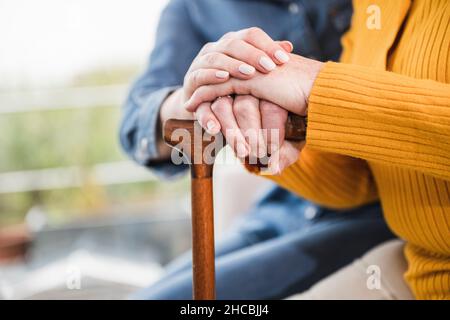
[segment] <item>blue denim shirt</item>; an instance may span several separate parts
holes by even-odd
[[[337,60],[341,51],[340,38],[349,27],[352,11],[351,0],[179,0],[171,0],[162,13],[158,27],[155,45],[146,69],[133,85],[131,89],[123,110],[123,117],[120,130],[120,141],[127,154],[142,165],[146,166],[160,176],[166,178],[173,177],[186,170],[186,166],[176,166],[168,162],[152,161],[158,158],[156,139],[160,106],[167,96],[182,85],[184,76],[194,58],[205,43],[218,40],[224,33],[254,26],[260,27],[275,40],[290,40],[293,44],[295,53],[323,61],[330,60]],[[284,192],[279,191],[267,193],[275,196],[274,201],[283,198],[284,203],[292,208],[296,203],[303,206],[305,201],[289,193],[292,201],[286,201]],[[267,197],[260,204],[271,202]]]

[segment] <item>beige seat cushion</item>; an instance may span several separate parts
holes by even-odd
[[[410,290],[405,281],[403,276],[407,268],[407,263],[403,253],[404,242],[397,240],[391,240],[380,245],[374,248],[362,257],[319,282],[305,292],[291,297],[288,299],[311,300],[320,300],[341,299],[345,300],[356,299],[381,300],[410,300],[414,298]]]

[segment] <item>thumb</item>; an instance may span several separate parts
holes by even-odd
[[[270,156],[268,164],[268,169],[266,174],[271,175],[279,175],[285,169],[296,162],[300,156],[300,152],[303,148],[305,144],[305,141],[300,142],[296,143],[293,143],[289,141],[285,141],[282,145],[280,149],[279,149],[274,153]]]

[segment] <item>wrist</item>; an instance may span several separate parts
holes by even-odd
[[[300,102],[303,106],[302,115],[307,116],[310,97],[316,80],[325,63],[315,60],[304,58],[301,72],[305,75],[300,77],[304,80],[300,82],[301,91],[303,96],[302,98],[304,100]]]
[[[320,72],[323,68],[325,64],[325,63],[319,61],[313,60],[309,60],[311,61],[309,73],[310,75],[310,80],[311,78],[309,89],[306,96],[307,101],[309,102],[310,94],[311,96],[312,89],[317,78]]]
[[[158,151],[160,158],[167,158],[170,156],[171,148],[167,146],[163,140],[163,136],[164,124],[167,120],[172,119],[193,119],[193,114],[186,111],[183,107],[183,94],[184,96],[183,88],[179,88],[173,92],[165,99],[160,108],[159,113],[159,118],[157,131],[158,133],[157,143],[158,145]]]

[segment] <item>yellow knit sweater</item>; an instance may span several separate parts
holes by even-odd
[[[354,14],[350,31],[342,38],[344,49],[340,63],[327,63],[315,82],[309,101],[307,143],[301,154],[299,161],[271,179],[284,187],[320,204],[335,208],[352,207],[380,199],[387,222],[396,234],[407,241],[405,252],[409,265],[405,278],[418,299],[450,299],[450,0],[354,0]]]

